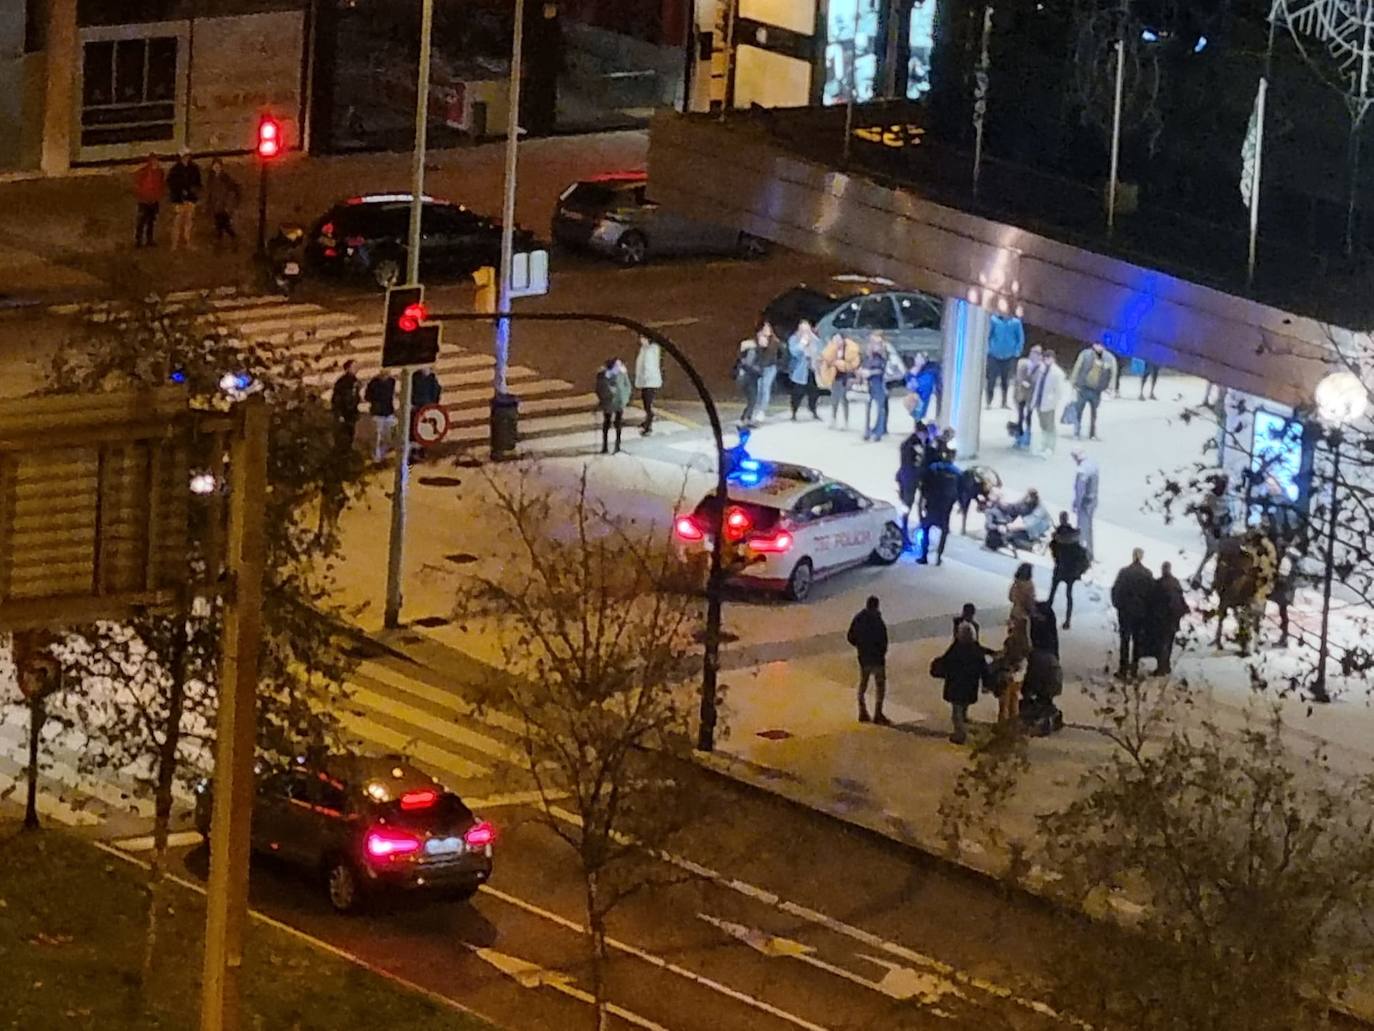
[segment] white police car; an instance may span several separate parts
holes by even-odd
[[[729,475],[729,505],[724,516],[730,580],[746,586],[782,591],[790,600],[805,600],[815,580],[863,563],[893,564],[904,550],[899,511],[889,503],[871,499],[849,486],[806,467],[754,460],[745,456]],[[706,566],[713,545],[714,492],[675,522],[674,537],[680,556],[690,565]]]

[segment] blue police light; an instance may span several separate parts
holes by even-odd
[[[1159,35],[1154,31],[1150,29],[1144,29],[1141,33],[1141,40],[1148,43],[1153,43],[1159,41]]]
[[[743,486],[756,486],[761,481],[762,477],[760,473],[747,471],[736,474],[735,478],[735,482]]]
[[[1199,37],[1193,49],[1194,54],[1201,53],[1206,48],[1208,41],[1206,36],[1199,36]]]
[[[170,373],[169,379],[172,383],[179,384],[185,383],[186,379],[186,375],[183,369],[177,368]]]
[[[758,460],[750,458],[744,458],[739,461],[738,466],[741,470],[752,471],[757,471],[761,469],[761,464]]]

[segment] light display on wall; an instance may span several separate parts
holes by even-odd
[[[825,80],[822,92],[822,103],[829,105],[852,101],[861,103],[873,99],[876,93],[880,41],[879,36],[879,0],[831,0],[827,15],[827,34],[825,52]]]
[[[907,67],[905,92],[908,99],[921,99],[931,90],[931,60],[934,47],[934,32],[937,0],[912,0],[910,7],[907,40]]]

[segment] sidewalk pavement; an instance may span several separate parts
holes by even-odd
[[[172,253],[167,246],[171,214],[159,219],[159,246],[149,251],[131,247],[135,210],[130,188],[135,165],[122,165],[74,176],[0,183],[0,306],[92,295],[133,274],[141,274],[168,290],[251,284],[255,277],[251,262],[256,233],[258,166],[253,157],[226,158],[226,167],[241,185],[242,198],[235,222],[241,239],[237,249],[217,250],[212,246],[209,215],[197,213],[197,249]],[[309,224],[337,200],[361,193],[410,190],[410,153],[377,153],[333,156],[288,155],[270,169],[268,235],[282,222]],[[639,130],[531,140],[521,143],[516,219],[543,238],[559,192],[579,176],[645,165],[648,136]],[[504,143],[429,152],[425,192],[461,202],[483,213],[499,215],[503,185]]]

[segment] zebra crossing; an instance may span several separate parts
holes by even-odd
[[[443,675],[392,655],[362,661],[349,677],[337,714],[346,746],[370,754],[401,754],[465,798],[477,810],[538,802],[519,737],[520,725],[514,718],[486,707],[479,713]],[[141,786],[135,773],[107,770],[88,772],[79,769],[80,757],[89,746],[81,730],[53,730],[44,733],[37,802],[41,819],[114,839],[133,850],[151,846],[152,803],[146,775]],[[0,801],[12,810],[24,800],[28,729],[23,717],[0,722]],[[173,831],[187,843],[195,796],[183,782],[174,787]]]
[[[264,343],[284,355],[294,349],[316,349],[327,342],[333,345],[329,368],[312,377],[323,391],[331,386],[346,360],[356,360],[359,378],[365,382],[379,370],[383,331],[379,321],[274,294],[243,294],[230,287],[217,290],[172,292],[162,299],[168,304],[204,306],[235,335]],[[515,364],[506,372],[511,392],[520,398],[520,454],[531,457],[583,452],[599,448],[601,418],[594,393],[563,380],[542,375],[537,369]],[[488,439],[494,358],[489,354],[445,343],[434,368],[443,389],[441,404],[450,418],[446,444],[464,450],[483,452]],[[655,436],[668,436],[689,428],[668,417],[655,421]],[[100,305],[56,305],[48,310],[61,316],[102,310]],[[630,405],[623,418],[627,428],[637,427],[645,415],[637,405]]]

